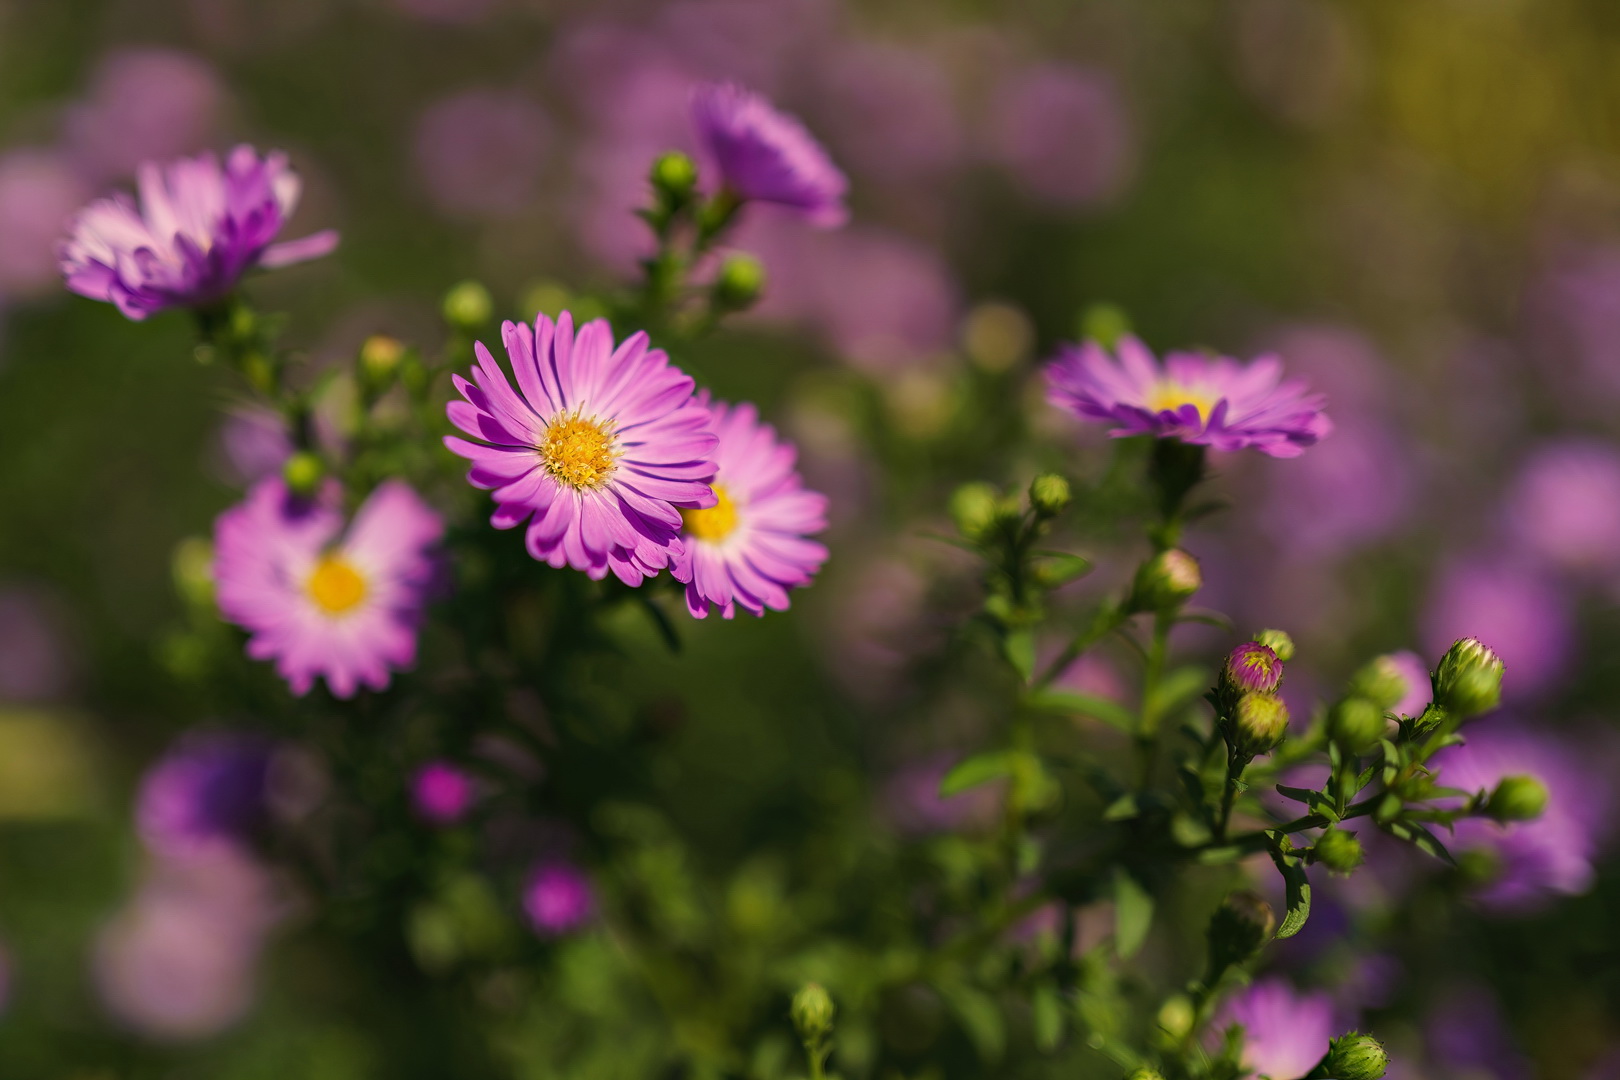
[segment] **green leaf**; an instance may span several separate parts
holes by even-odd
[[[1121,821],[1139,816],[1140,810],[1136,795],[1132,793],[1127,793],[1110,804],[1103,812],[1103,819],[1107,821]]]
[[[1116,869],[1114,876],[1114,896],[1116,908],[1116,950],[1121,959],[1128,959],[1136,953],[1145,941],[1152,922],[1154,906],[1153,897],[1132,877],[1122,869]]]
[[[1409,820],[1391,822],[1386,828],[1391,834],[1409,842],[1431,856],[1438,858],[1452,866],[1457,866],[1456,861],[1444,844],[1425,827],[1417,822]]]
[[[1031,1001],[1033,1030],[1036,1047],[1043,1052],[1049,1052],[1055,1049],[1061,1041],[1064,1029],[1065,1012],[1061,996],[1052,984],[1044,982],[1035,985]]]
[[[1277,939],[1288,938],[1298,933],[1305,925],[1310,913],[1311,903],[1311,889],[1303,863],[1298,857],[1285,856],[1273,850],[1272,857],[1285,881],[1286,914],[1275,935]]]
[[[1206,669],[1198,666],[1185,666],[1172,671],[1160,681],[1146,704],[1148,711],[1157,716],[1165,716],[1195,700],[1208,688],[1211,680]]]
[[[1102,721],[1122,731],[1133,732],[1136,726],[1135,716],[1123,706],[1107,698],[1066,690],[1044,689],[1029,695],[1028,704],[1039,710],[1063,714],[1088,716]]]
[[[1023,681],[1028,682],[1033,676],[1036,661],[1034,635],[1030,630],[1015,630],[1007,633],[1003,639],[1002,645],[1005,657],[1018,673]]]
[[[1076,580],[1090,572],[1093,564],[1086,558],[1072,554],[1054,553],[1036,564],[1036,572],[1039,583],[1048,588],[1057,588]]]
[[[1009,775],[1012,771],[1017,752],[1003,749],[974,755],[957,764],[941,780],[939,791],[940,797],[949,797],[996,779]]]
[[[981,1059],[989,1065],[998,1062],[1004,1053],[1006,1040],[1005,1024],[1000,1009],[992,997],[977,989],[960,983],[938,984],[939,990],[974,1045]]]

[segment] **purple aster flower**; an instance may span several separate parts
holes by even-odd
[[[536,931],[547,937],[561,936],[579,930],[595,918],[595,896],[590,881],[580,869],[567,862],[553,861],[540,866],[531,873],[524,890],[523,903],[524,909]]]
[[[136,828],[149,851],[175,859],[207,849],[219,843],[244,845],[267,824],[269,810],[267,785],[274,746],[266,739],[244,734],[214,733],[188,735],[172,747],[143,777],[136,798]]]
[[[1569,596],[1555,581],[1537,569],[1516,560],[1491,557],[1467,557],[1444,566],[1435,584],[1424,617],[1424,644],[1437,658],[1458,638],[1472,635],[1487,643],[1505,661],[1510,675],[1503,681],[1503,696],[1509,700],[1531,696],[1553,684],[1573,661],[1576,641]]]
[[[1018,69],[997,88],[991,100],[990,152],[1029,196],[1048,205],[1063,207],[1096,205],[1115,197],[1127,185],[1134,169],[1136,153],[1131,123],[1112,78],[1104,73],[1060,64]]]
[[[1533,821],[1501,823],[1476,817],[1457,822],[1454,837],[1445,840],[1453,852],[1478,851],[1488,855],[1494,864],[1490,879],[1477,894],[1483,905],[1502,912],[1531,911],[1558,895],[1580,894],[1590,887],[1594,875],[1593,862],[1604,834],[1611,801],[1606,783],[1580,751],[1550,733],[1532,731],[1500,720],[1468,729],[1467,743],[1438,753],[1434,762],[1443,785],[1468,791],[1491,790],[1506,776],[1531,776],[1544,784],[1549,796],[1545,812]]]
[[[1223,1030],[1232,1024],[1242,1025],[1245,1034],[1242,1064],[1265,1080],[1294,1080],[1310,1071],[1327,1053],[1330,1041],[1342,1031],[1332,998],[1324,993],[1299,993],[1284,978],[1272,977],[1255,982],[1238,993],[1223,1006],[1215,1030]]]
[[[784,611],[789,605],[788,590],[807,583],[827,557],[826,547],[805,537],[826,528],[827,497],[805,489],[795,467],[796,451],[793,445],[779,440],[772,426],[761,423],[753,405],[710,402],[706,391],[698,394],[698,403],[708,410],[719,441],[714,453],[716,471],[712,486],[716,500],[711,508],[682,510],[682,551],[671,560],[671,573],[686,586],[687,609],[696,618],[705,618],[712,606],[730,620],[739,606],[758,617],[767,608]]]
[[[1612,571],[1620,567],[1620,451],[1610,444],[1589,440],[1570,440],[1544,445],[1526,460],[1507,498],[1506,514],[1509,526],[1521,547],[1557,566],[1576,571]]]
[[[293,496],[278,476],[257,483],[242,503],[218,517],[215,530],[217,599],[222,616],[249,631],[248,656],[274,661],[295,694],[306,694],[319,675],[337,697],[350,697],[363,685],[380,690],[388,686],[391,671],[409,667],[415,660],[417,630],[435,571],[430,550],[444,532],[443,520],[401,481],[387,481],[371,494],[348,523],[343,519],[340,486],[330,480],[312,500]]]
[[[849,217],[844,202],[848,181],[822,148],[797,119],[778,111],[764,98],[732,83],[702,85],[692,93],[692,117],[704,153],[720,174],[723,188],[739,199],[783,205],[803,213],[813,224],[823,227],[841,226]]]
[[[421,118],[414,138],[414,159],[430,197],[442,212],[455,217],[510,217],[533,205],[551,134],[551,122],[537,104],[521,95],[487,90],[474,90],[451,96],[431,106]]]
[[[447,761],[432,761],[420,768],[413,778],[411,790],[413,804],[418,814],[429,822],[442,825],[453,824],[461,819],[472,805],[475,793],[473,778],[463,770]]]
[[[448,436],[445,445],[473,463],[467,478],[475,486],[492,490],[497,506],[490,523],[507,530],[529,521],[525,543],[530,555],[555,567],[570,566],[600,580],[609,570],[632,587],[660,571],[680,549],[681,510],[714,507],[718,501],[709,487],[716,443],[707,409],[692,400],[693,380],[670,364],[663,350],[650,348],[646,332],[635,333],[616,348],[608,322],[598,319],[574,331],[572,315],[564,311],[556,322],[541,314],[534,326],[503,323],[503,339],[519,388],[516,393],[491,353],[479,342],[472,383],[456,375],[453,383],[465,400],[449,402],[447,415],[458,428],[484,443]]]
[[[1048,400],[1084,418],[1112,421],[1117,425],[1110,433],[1117,437],[1147,434],[1227,451],[1252,447],[1273,457],[1295,457],[1329,433],[1333,426],[1323,410],[1324,396],[1309,392],[1302,380],[1281,380],[1281,361],[1274,356],[1263,356],[1245,365],[1229,358],[1187,353],[1168,353],[1162,365],[1140,341],[1128,336],[1120,341],[1114,358],[1095,343],[1063,346],[1058,357],[1047,366]]]
[[[129,319],[138,320],[168,308],[206,304],[226,296],[246,272],[256,267],[275,268],[325,255],[335,248],[338,235],[329,229],[295,241],[273,243],[298,201],[301,183],[279,151],[262,158],[251,146],[238,146],[222,164],[212,152],[160,166],[149,161],[137,171],[141,206],[124,193],[95,201],[80,212],[59,254],[69,289],[92,299],[113,302]]]
[[[1283,664],[1272,649],[1258,642],[1250,641],[1235,648],[1228,656],[1224,670],[1226,679],[1245,692],[1272,693],[1277,689],[1283,679]]]

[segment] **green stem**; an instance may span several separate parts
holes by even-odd
[[[1136,740],[1138,759],[1138,789],[1145,789],[1150,782],[1158,745],[1159,705],[1157,698],[1158,688],[1167,659],[1169,633],[1174,621],[1171,613],[1157,612],[1155,618],[1151,644],[1145,669],[1142,697]]]

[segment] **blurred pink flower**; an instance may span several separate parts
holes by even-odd
[[[1007,169],[1026,194],[1040,202],[1059,207],[1084,207],[1104,203],[1121,194],[1135,171],[1136,149],[1133,127],[1113,79],[1107,73],[1073,66],[1047,64],[1013,72],[996,89],[991,99],[987,134],[989,155]]]
[[[51,150],[19,149],[0,156],[0,295],[33,295],[58,286],[60,278],[56,248],[70,226],[74,214],[90,196],[90,190],[60,156]]]
[[[589,879],[582,870],[568,862],[552,861],[538,867],[532,872],[524,890],[523,905],[534,929],[543,936],[552,937],[566,935],[581,929],[595,919],[596,911],[595,894]]]
[[[428,107],[417,124],[413,146],[414,161],[434,205],[447,216],[462,218],[511,217],[529,209],[536,197],[552,134],[552,124],[539,105],[524,96],[504,91],[476,89],[449,96]]]
[[[1566,570],[1613,572],[1620,569],[1620,452],[1610,443],[1576,439],[1545,444],[1526,458],[1506,498],[1505,512],[1508,529],[1522,550]]]
[[[962,160],[965,140],[948,76],[938,63],[923,52],[889,45],[854,43],[829,51],[825,64],[815,67],[821,79],[812,116],[826,117],[824,124],[836,160],[861,178],[908,189],[909,198],[923,194],[915,186],[933,183]]]
[[[169,159],[206,149],[214,139],[227,94],[217,71],[201,57],[170,49],[138,48],[114,51],[104,56],[95,68],[86,100],[70,109],[65,119],[65,141],[76,164],[97,184],[128,175],[143,161]]]

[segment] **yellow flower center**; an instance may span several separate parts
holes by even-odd
[[[577,489],[587,489],[599,486],[611,475],[616,466],[617,453],[611,423],[585,419],[575,413],[558,415],[547,427],[538,447],[547,468],[556,479]]]
[[[738,513],[736,505],[722,485],[715,483],[712,487],[717,500],[716,505],[705,509],[680,509],[686,533],[700,540],[718,543],[735,530],[738,524]]]
[[[322,558],[310,576],[306,588],[311,598],[324,613],[333,616],[343,615],[361,603],[367,595],[366,580],[350,563],[339,556],[329,554]]]
[[[1145,399],[1144,406],[1156,414],[1163,411],[1179,412],[1184,405],[1193,405],[1201,420],[1208,419],[1219,400],[1218,395],[1213,395],[1204,389],[1166,380],[1156,383]]]

